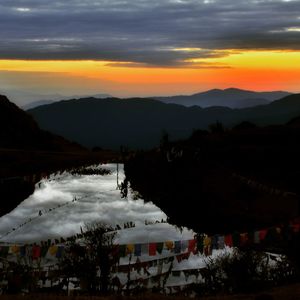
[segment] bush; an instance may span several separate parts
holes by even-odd
[[[201,273],[204,283],[197,289],[199,294],[215,294],[220,292],[231,293],[245,293],[256,292],[271,286],[283,284],[291,281],[295,274],[295,271],[291,264],[286,257],[280,256],[270,255],[266,253],[249,250],[243,251],[236,249],[232,253],[228,253],[220,256],[214,259],[208,259],[206,263],[206,268]]]

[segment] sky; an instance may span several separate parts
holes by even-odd
[[[300,77],[300,0],[130,0],[0,0],[0,92],[15,95],[21,92],[25,98],[43,95],[69,95],[107,93],[118,97],[189,94],[214,88],[222,88],[235,87],[260,91],[277,90],[299,91]]]

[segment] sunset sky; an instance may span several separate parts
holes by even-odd
[[[286,90],[294,92],[300,92],[300,0],[151,0],[51,0],[0,0],[0,93],[11,95],[16,102],[22,102],[22,92],[24,102],[46,95],[72,95],[106,93],[119,97],[185,94],[190,94],[214,88],[235,87],[254,90]]]

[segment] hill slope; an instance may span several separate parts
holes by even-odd
[[[8,100],[6,96],[0,95],[0,148],[27,149],[54,151],[69,151],[82,150],[82,147],[74,143],[67,141],[63,138],[41,130],[36,122],[32,117],[13,103]]]
[[[208,91],[187,96],[156,97],[154,98],[165,103],[171,103],[183,105],[188,107],[196,105],[204,108],[208,107],[217,106],[222,106],[232,108],[242,108],[251,107],[259,105],[264,105],[289,95],[291,94],[287,92],[278,91],[268,92],[256,92],[244,90],[233,88],[229,88],[224,90],[218,89],[213,89]]]
[[[156,100],[146,99],[132,99],[122,100],[114,98],[108,99],[98,99],[92,98],[64,101],[40,107],[27,111],[32,115],[42,128],[70,139],[89,147],[97,146],[117,149],[122,145],[137,148],[150,148],[158,144],[163,132],[167,131],[172,139],[184,138],[190,135],[194,129],[206,129],[209,125],[218,121],[229,127],[233,126],[243,121],[248,121],[263,125],[284,123],[300,114],[300,94],[295,94],[284,98],[267,105],[244,109],[232,109],[221,107],[214,107],[203,109],[199,107],[186,107],[174,104],[166,104]]]

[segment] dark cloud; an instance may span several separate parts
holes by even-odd
[[[227,55],[226,49],[289,49],[300,50],[300,31],[290,31],[289,28],[300,28],[300,1],[260,0],[158,0],[147,1],[143,0],[66,0],[62,1],[36,0],[0,0],[0,37],[1,41],[0,58],[21,59],[84,59],[107,60],[114,62],[130,62],[137,65],[141,64],[167,66],[177,66],[184,65],[186,59],[213,57]],[[195,48],[193,52],[184,48]]]

